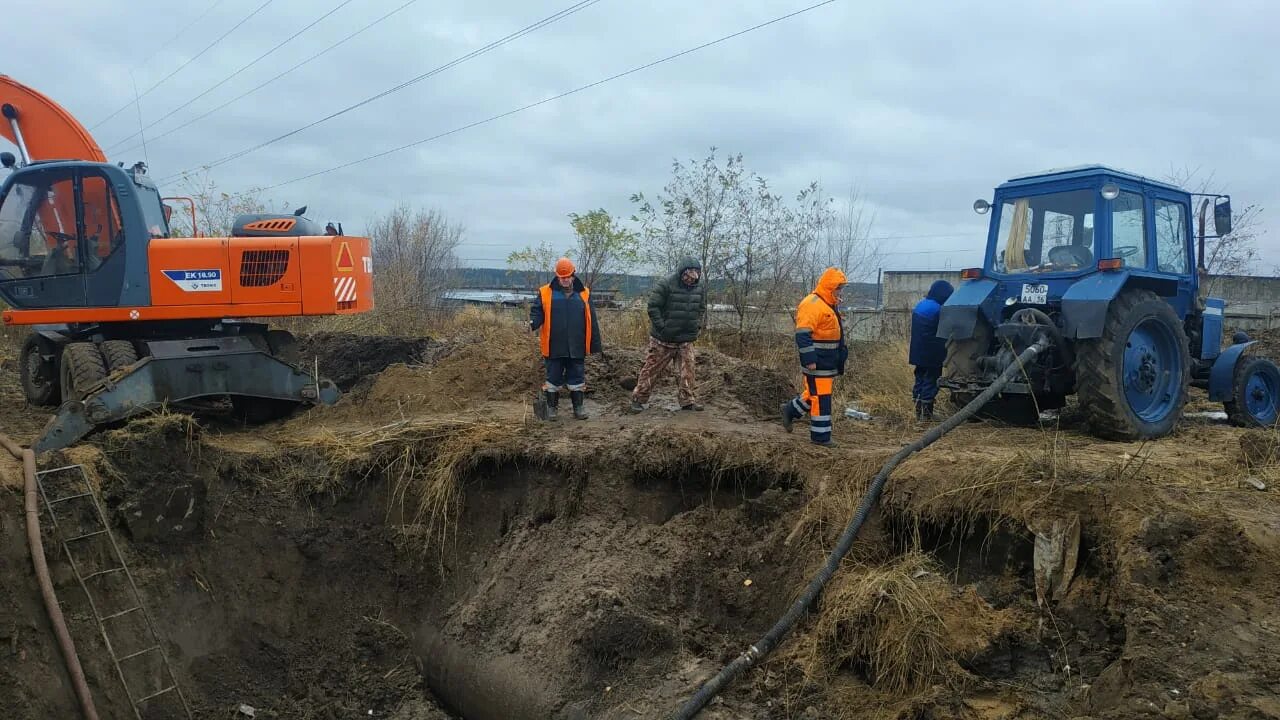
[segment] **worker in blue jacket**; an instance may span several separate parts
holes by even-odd
[[[943,279],[932,284],[925,298],[915,305],[912,313],[909,363],[914,366],[913,398],[918,422],[932,420],[939,379],[946,359],[946,340],[937,336],[941,308],[954,291],[952,285]]]

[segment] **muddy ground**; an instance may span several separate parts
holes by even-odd
[[[304,344],[305,352],[350,390],[341,404],[258,429],[159,415],[101,434],[41,465],[82,464],[96,488],[195,717],[232,718],[242,703],[267,718],[660,718],[770,627],[821,562],[879,464],[922,430],[907,423],[839,422],[839,450],[820,452],[780,428],[771,415],[790,391],[792,378],[710,351],[698,359],[702,413],[679,412],[668,384],[642,416],[623,413],[640,352],[621,348],[589,364],[591,421],[534,422],[529,407],[538,383],[534,351],[499,335],[419,344],[333,337]],[[709,718],[1280,718],[1280,509],[1276,433],[1246,432],[1197,417],[1159,442],[1129,445],[1092,440],[1064,414],[1064,427],[1035,430],[968,424],[901,467],[837,578],[790,639],[703,714]],[[76,713],[26,555],[16,463],[0,463],[0,718],[63,718]],[[92,519],[69,501],[56,534],[46,523],[45,540],[59,593],[104,718],[131,717],[123,691],[58,541]],[[1080,522],[1077,570],[1061,596],[1039,603],[1032,571],[1034,532],[1055,522]],[[8,371],[0,379],[2,429],[29,440],[42,416],[14,401],[17,382]],[[125,670],[130,687],[159,689],[165,677],[152,657]],[[120,627],[117,656],[146,645],[144,625]],[[100,588],[100,605],[129,602],[123,583]],[[108,567],[110,547],[89,546],[84,567]],[[158,702],[143,717],[180,717],[177,706]]]

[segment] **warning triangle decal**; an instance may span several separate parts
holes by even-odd
[[[344,272],[351,272],[354,268],[354,260],[348,242],[343,241],[341,245],[337,265],[337,270]]]

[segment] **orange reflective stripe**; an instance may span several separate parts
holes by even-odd
[[[550,284],[544,286],[540,289],[540,293],[543,310],[543,321],[540,331],[540,342],[542,355],[549,358],[550,348],[550,340],[552,292]]]

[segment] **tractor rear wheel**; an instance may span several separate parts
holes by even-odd
[[[1188,343],[1182,323],[1166,301],[1149,290],[1126,290],[1110,302],[1101,338],[1078,341],[1076,357],[1076,384],[1082,410],[1093,433],[1101,438],[1124,441],[1158,438],[1170,433],[1180,418],[1186,402],[1190,378]]]
[[[56,358],[52,360],[46,360],[42,355],[40,343],[35,335],[30,335],[21,349],[20,362],[22,376],[21,383],[26,400],[33,406],[56,406],[60,399],[60,390]]]
[[[97,345],[91,342],[74,342],[66,345],[63,350],[60,366],[61,385],[63,399],[67,401],[82,400],[87,390],[107,377],[107,370],[104,358]]]
[[[1224,402],[1224,408],[1231,422],[1238,427],[1271,427],[1277,424],[1280,406],[1280,368],[1271,360],[1264,357],[1246,356],[1240,358],[1234,373],[1231,399]]]
[[[123,340],[109,340],[101,343],[101,352],[105,359],[108,372],[113,372],[118,369],[135,363],[139,358],[135,347],[131,341]]]

